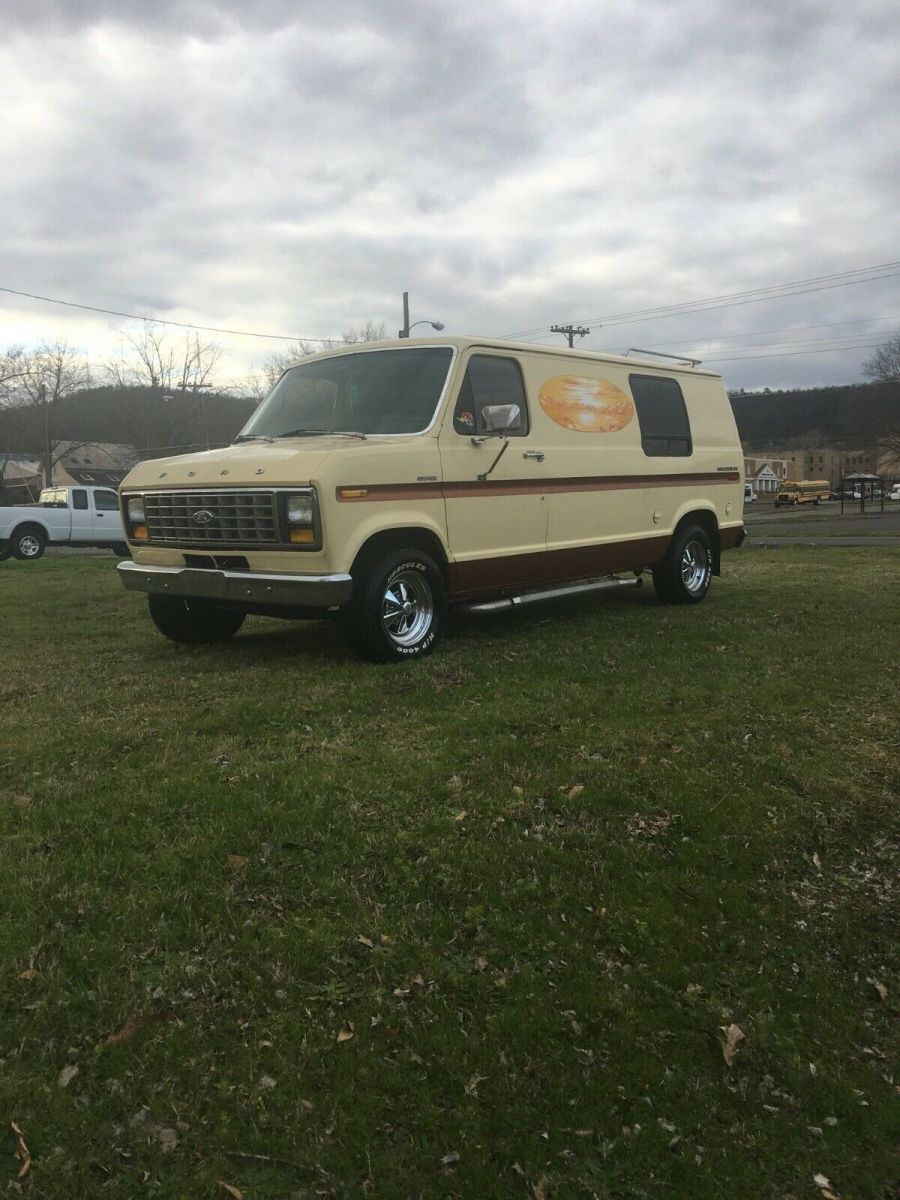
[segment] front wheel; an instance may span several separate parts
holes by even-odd
[[[28,527],[16,531],[11,540],[11,547],[12,553],[17,559],[30,561],[39,559],[43,555],[46,543],[43,531],[36,527]]]
[[[433,649],[443,629],[445,618],[445,602],[443,581],[439,569],[429,556],[413,548],[388,554],[360,572],[359,578],[354,580],[354,596],[343,614],[349,641],[359,656],[372,662],[396,662],[424,656]]]
[[[701,526],[688,526],[676,533],[663,562],[653,569],[654,586],[661,603],[685,605],[701,603],[708,592],[712,576],[712,548],[709,536]]]
[[[186,644],[201,644],[225,640],[237,633],[245,621],[246,615],[243,611],[222,608],[207,600],[151,594],[148,598],[150,616],[159,631],[171,640]]]

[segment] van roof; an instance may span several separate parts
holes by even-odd
[[[567,359],[620,364],[627,367],[638,367],[659,371],[666,374],[680,373],[720,378],[720,373],[693,365],[689,361],[669,360],[661,362],[651,357],[639,357],[635,355],[617,355],[601,351],[595,351],[529,342],[521,342],[487,337],[467,336],[447,336],[439,335],[404,339],[390,339],[374,342],[350,343],[321,352],[314,357],[385,348],[407,348],[413,346],[451,346],[461,351],[475,347],[563,357]]]

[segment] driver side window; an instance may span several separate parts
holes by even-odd
[[[472,436],[489,432],[482,412],[486,406],[517,404],[520,412],[520,427],[507,431],[510,437],[525,437],[529,430],[528,412],[523,379],[519,365],[514,359],[491,355],[476,355],[470,359],[454,411],[454,428],[457,433]]]

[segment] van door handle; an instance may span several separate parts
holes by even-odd
[[[523,452],[523,459],[534,459],[539,462],[543,462],[545,457],[544,452],[540,451],[531,450]]]

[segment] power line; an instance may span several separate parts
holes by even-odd
[[[101,314],[194,330],[240,336],[287,341],[303,341],[327,343],[335,339],[328,338],[306,337],[298,335],[279,335],[242,330],[204,326],[164,319],[151,316],[134,314],[58,299],[0,286],[0,292],[58,305]]]
[[[768,300],[777,299],[833,288],[874,281],[900,273],[900,260],[867,267],[739,292],[713,296],[697,300],[628,311],[585,319],[583,324],[623,324],[669,316],[684,315],[698,311],[708,311]],[[524,338],[549,331],[546,325],[507,336]],[[862,278],[849,278],[852,276],[865,276]],[[884,272],[877,275],[873,272]]]
[[[838,346],[817,350],[805,350],[757,355],[749,355],[721,358],[712,358],[704,360],[705,363],[719,363],[741,361],[747,361],[796,356],[814,357],[814,355],[871,348],[876,348],[881,343],[870,343],[865,345]]]
[[[753,337],[804,332],[812,330],[827,328],[834,328],[853,325],[865,325],[878,322],[891,321],[900,322],[900,313],[888,316],[872,317],[857,320],[823,323],[807,326],[790,326],[767,330],[757,330],[750,333],[738,334],[708,334],[694,335],[693,340],[695,344],[708,341],[716,343],[742,341]],[[675,341],[655,343],[659,345],[666,345],[683,347],[686,339],[682,338]],[[849,334],[845,336],[866,336],[865,334],[855,335]]]

